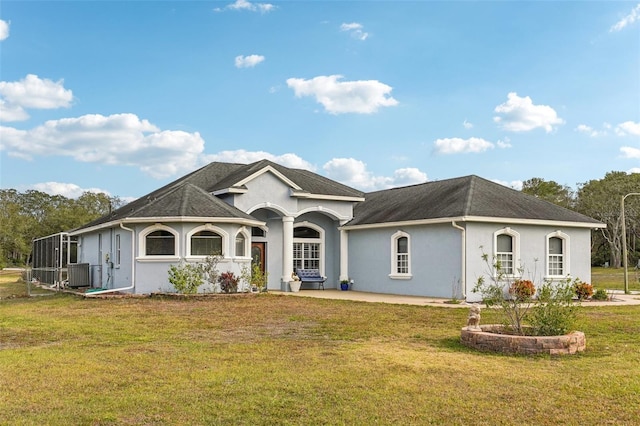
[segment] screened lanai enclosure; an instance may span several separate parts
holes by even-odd
[[[71,236],[65,232],[60,233],[51,235],[33,240],[32,263],[31,273],[29,279],[35,280],[44,284],[55,285],[59,287],[67,286],[74,287],[89,286],[89,264],[77,264],[77,237]]]

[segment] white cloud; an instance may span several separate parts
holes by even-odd
[[[607,134],[606,130],[600,131],[595,129],[590,126],[584,124],[580,124],[573,130],[587,135],[590,137],[597,137],[606,136]],[[605,122],[605,129],[607,128]]]
[[[473,124],[469,122],[465,119],[463,123],[463,127],[466,129],[470,129],[474,127]]]
[[[344,23],[340,25],[340,30],[344,32],[348,32],[353,38],[364,41],[369,37],[368,33],[363,31],[363,25],[359,23]]]
[[[24,109],[52,109],[71,106],[73,95],[71,90],[64,88],[63,79],[56,82],[48,79],[41,79],[36,75],[28,74],[25,78],[19,81],[13,82],[0,81],[0,117],[0,121],[20,121],[30,118]]]
[[[254,67],[265,60],[265,56],[252,54],[253,55],[244,56],[240,55],[235,57],[235,66],[238,68],[250,68]]]
[[[260,3],[250,2],[246,0],[236,0],[235,2],[228,5],[222,8],[215,8],[214,11],[218,12],[222,12],[226,10],[247,11],[265,13],[273,11],[276,7],[272,4],[266,3]]]
[[[420,183],[427,181],[427,174],[415,168],[406,168],[395,170],[393,177],[375,176],[367,169],[366,163],[352,158],[335,158],[326,163],[323,168],[329,178],[333,179],[349,186],[365,191],[370,191]]]
[[[640,173],[640,168],[636,167],[634,168],[632,168],[627,171],[627,174]]]
[[[509,181],[511,182],[501,180],[493,179],[492,181],[494,182],[513,189],[521,191],[523,186],[523,181],[519,180]]]
[[[8,38],[10,30],[9,29],[9,23],[3,20],[0,20],[0,41],[2,41]]]
[[[224,162],[228,162],[244,164],[248,164],[265,159],[269,160],[287,167],[312,171],[315,171],[315,167],[310,163],[304,160],[295,154],[291,153],[287,153],[282,155],[276,155],[262,151],[248,151],[241,149],[237,150],[232,150],[222,151],[216,154],[204,156],[206,164],[213,161]]]
[[[30,117],[22,107],[18,105],[9,104],[2,99],[0,99],[0,122],[7,122],[22,121],[26,120]]]
[[[148,121],[139,119],[135,114],[118,114],[107,116],[94,114],[79,117],[48,121],[38,127],[28,130],[20,130],[9,127],[0,127],[0,150],[5,150],[12,156],[28,159],[38,156],[68,156],[78,161],[114,165],[125,165],[138,167],[147,174],[159,178],[171,176],[181,172],[188,172],[201,165],[200,156],[204,149],[204,142],[199,133],[189,133],[181,131],[162,131]]]
[[[543,128],[548,133],[554,130],[554,126],[563,124],[564,120],[558,117],[556,111],[549,106],[543,105],[534,105],[530,97],[520,97],[514,92],[509,93],[507,102],[497,106],[494,111],[503,116],[495,116],[494,121],[500,125],[504,130],[516,132],[523,132],[533,130],[537,128]]]
[[[640,3],[633,8],[629,14],[625,16],[617,22],[610,28],[609,32],[617,32],[639,20],[640,20]]]
[[[496,143],[497,147],[503,149],[510,148],[512,147],[511,143],[510,138],[506,137],[502,140],[498,140]]]
[[[624,147],[619,148],[622,153],[624,158],[633,159],[640,159],[640,149],[631,147],[624,146]]]
[[[332,114],[353,113],[369,114],[377,112],[378,108],[398,105],[398,101],[389,95],[393,88],[376,80],[337,81],[343,78],[340,74],[330,76],[320,76],[307,80],[299,78],[290,78],[286,80],[288,87],[293,89],[296,97],[314,96],[317,102],[323,105],[326,111]]]
[[[38,183],[31,186],[33,189],[53,195],[61,195],[67,198],[72,198],[74,199],[80,197],[84,192],[99,193],[103,193],[110,197],[112,195],[106,190],[95,188],[82,188],[76,184],[71,183],[49,182],[45,182],[43,183]]]
[[[635,136],[640,136],[640,122],[637,123],[632,121],[627,121],[617,125],[615,131],[617,135],[622,136],[630,135]]]
[[[489,149],[492,149],[496,146],[492,143],[481,138],[472,137],[468,139],[456,138],[447,138],[437,139],[434,143],[434,151],[439,154],[477,153],[483,152]]]

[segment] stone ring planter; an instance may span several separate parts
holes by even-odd
[[[554,336],[526,336],[507,334],[499,334],[505,327],[498,324],[488,324],[490,325],[473,326],[469,326],[461,328],[461,341],[463,345],[479,350],[509,354],[524,354],[528,355],[539,354],[562,355],[574,354],[586,350],[586,339],[584,333],[580,331],[575,331],[566,335]]]

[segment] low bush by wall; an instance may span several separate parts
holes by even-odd
[[[583,332],[577,331],[564,335],[558,336],[525,336],[506,334],[500,334],[504,328],[503,325],[493,324],[491,325],[482,325],[479,327],[463,327],[461,331],[461,341],[464,345],[478,350],[511,354],[542,354],[559,355],[574,354],[586,350],[586,339]]]

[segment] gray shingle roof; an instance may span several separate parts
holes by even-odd
[[[373,192],[365,195],[366,201],[355,206],[354,217],[346,226],[434,219],[467,217],[472,216],[517,219],[543,220],[600,224],[596,220],[575,212],[499,184],[472,175],[463,177]]]
[[[340,197],[350,197],[361,198],[364,193],[306,170],[288,168],[266,160],[262,160],[251,164],[242,164],[213,162],[168,184],[114,211],[110,214],[82,226],[78,230],[128,218],[161,217],[223,217],[253,219],[253,217],[230,205],[209,193],[232,187],[246,178],[263,169],[270,166],[308,193]]]

